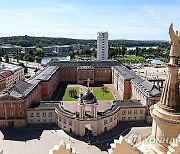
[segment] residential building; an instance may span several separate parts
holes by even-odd
[[[19,52],[21,48],[21,46],[19,46],[8,44],[2,44],[4,45],[0,46],[0,48],[2,48],[5,53],[10,54],[14,52],[15,54],[18,50]]]
[[[100,60],[108,60],[108,32],[98,32],[97,35],[97,59]]]

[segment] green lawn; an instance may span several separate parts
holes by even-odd
[[[98,101],[99,100],[114,100],[114,97],[109,88],[109,86],[107,90],[109,92],[102,92],[101,87],[95,87],[93,88],[93,92],[96,96]]]
[[[125,55],[123,58],[122,55],[119,59],[120,61],[128,63],[139,63],[144,61],[146,60],[142,57],[133,55]]]
[[[67,87],[65,91],[65,93],[62,99],[62,101],[78,101],[79,95],[79,87],[71,87]],[[75,98],[69,96],[69,90],[72,88],[73,88],[77,90],[77,97]]]

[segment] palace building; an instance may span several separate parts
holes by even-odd
[[[95,136],[111,129],[117,125],[119,121],[132,121],[145,120],[150,123],[149,106],[155,103],[159,100],[161,93],[158,88],[148,81],[142,79],[133,73],[133,71],[129,69],[120,62],[108,60],[106,61],[102,61],[94,60],[96,61],[83,60],[77,61],[73,60],[67,61],[58,61],[57,59],[53,59],[43,70],[38,72],[35,76],[26,81],[22,81],[6,89],[0,93],[0,127],[6,127],[10,126],[21,127],[30,124],[46,123],[48,124],[55,123],[62,129],[74,134],[82,136],[86,135],[86,127],[91,128],[91,133]],[[54,101],[52,95],[60,83],[83,84],[82,85],[104,83],[113,84],[115,88],[121,96],[120,100],[115,99],[107,109],[102,111],[98,109],[98,102],[93,92],[88,87],[86,93],[80,92],[80,98],[77,110],[71,111],[65,108],[63,101]]]

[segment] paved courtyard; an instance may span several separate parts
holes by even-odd
[[[63,103],[63,107],[68,110],[72,112],[74,112],[79,111],[79,107],[78,103],[80,102],[77,101],[64,101]],[[105,111],[107,109],[111,108],[112,103],[110,102],[112,101],[98,101],[98,105],[97,110],[101,112]]]
[[[124,136],[128,134],[134,127],[142,127],[141,132],[142,133],[143,132],[143,128],[147,128],[147,125],[143,122],[135,122],[137,123],[131,122],[133,123],[119,123],[119,125],[112,130],[96,137],[90,137],[91,146],[87,144],[89,138],[85,137],[69,136],[68,134],[61,130],[60,130],[55,126],[47,126],[43,125],[35,126],[32,125],[25,128],[10,128],[0,129],[0,149],[4,150],[5,153],[10,154],[48,154],[50,149],[53,148],[54,145],[58,145],[60,142],[62,140],[70,144],[75,148],[77,153],[80,154],[108,154],[107,149],[111,148],[110,147],[110,143],[112,143],[114,139],[118,139],[121,134]],[[141,129],[139,128],[135,130],[139,131]]]

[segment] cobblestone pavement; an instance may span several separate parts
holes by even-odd
[[[120,135],[126,136],[132,129],[135,130],[143,132],[143,129],[148,127],[147,126],[144,122],[124,122],[120,123],[119,123],[117,127],[110,131],[100,135],[96,137],[90,137],[90,145],[87,144],[88,140],[87,137],[84,137],[70,136],[66,133],[55,126],[49,125],[51,126],[43,125],[29,125],[28,127],[22,128],[1,128],[0,131],[0,149],[4,150],[5,153],[10,154],[48,154],[50,149],[53,148],[54,145],[58,145],[62,139],[67,145],[67,143],[71,144],[71,146],[75,148],[77,154],[108,154],[107,149],[111,148],[110,147],[110,144],[115,140],[113,139],[118,139]],[[140,127],[137,129],[133,129],[135,127]]]
[[[4,133],[0,132],[0,149],[2,149],[5,153],[10,154],[48,154],[50,149],[54,147],[54,145],[59,145],[61,140],[62,140],[67,144],[71,144],[71,146],[75,148],[78,154],[92,154],[90,153],[97,154],[107,154],[107,152],[106,151],[102,152],[99,148],[93,145],[89,145],[83,141],[82,141],[69,137],[64,131],[60,130],[42,130],[34,128],[30,128],[32,129],[30,131],[29,128],[24,128],[24,130],[22,133],[22,129],[11,129],[7,131],[6,132],[4,137]],[[7,138],[11,136],[11,140]],[[29,138],[29,137],[33,136],[33,139]],[[28,140],[25,139],[28,135]]]
[[[63,107],[66,109],[70,110],[72,112],[78,111],[79,110],[78,106],[79,108],[78,103],[80,102],[76,101],[63,101]],[[111,103],[112,105],[111,101],[98,101],[98,105],[97,110],[101,112],[109,108],[111,108]]]

